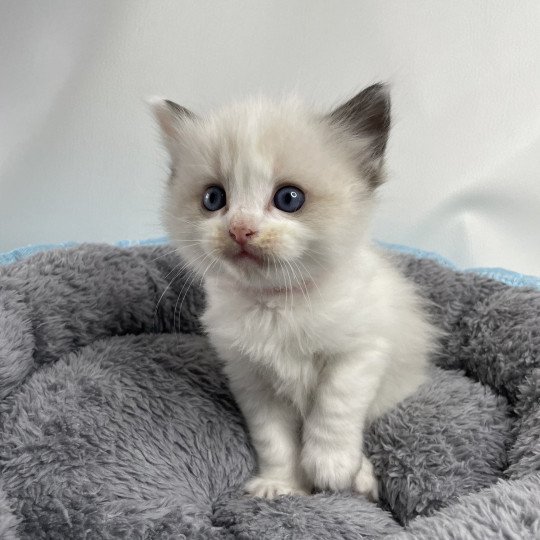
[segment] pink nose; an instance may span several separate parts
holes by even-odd
[[[229,234],[232,239],[239,244],[243,245],[247,243],[251,237],[255,235],[257,231],[252,230],[250,227],[244,224],[235,224],[230,226],[229,230]]]

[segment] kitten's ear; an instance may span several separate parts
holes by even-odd
[[[365,89],[348,101],[331,112],[328,117],[331,122],[342,127],[357,137],[362,144],[359,150],[359,156],[363,173],[367,175],[371,187],[376,188],[382,181],[382,170],[383,160],[391,123],[391,108],[389,91],[387,85],[379,83]]]
[[[196,119],[196,115],[187,109],[172,101],[158,97],[154,97],[147,100],[161,129],[165,145],[172,154],[173,145],[180,135],[182,126],[188,121]]]

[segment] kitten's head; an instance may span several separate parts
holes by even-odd
[[[171,240],[191,268],[202,274],[228,276],[246,287],[259,288],[295,286],[294,279],[312,280],[335,265],[346,263],[348,250],[365,241],[374,189],[383,181],[383,160],[390,124],[390,103],[386,86],[379,84],[368,88],[329,114],[316,113],[291,100],[278,103],[256,100],[234,106],[203,118],[170,101],[157,99],[152,102],[172,162],[163,220]]]

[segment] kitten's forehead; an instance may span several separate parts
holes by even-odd
[[[240,192],[248,192],[259,189],[269,183],[274,184],[278,181],[296,181],[299,173],[309,173],[310,168],[321,169],[325,159],[324,130],[313,114],[302,108],[296,100],[290,100],[278,104],[260,100],[226,108],[208,119],[207,129],[212,135],[212,142],[220,175],[231,181]]]
[[[265,131],[262,123],[257,124],[249,119],[245,119],[248,121],[231,123],[226,121],[217,127],[214,145],[220,176],[235,184],[240,190],[249,190],[252,183],[260,183],[273,174],[273,158],[271,150],[267,145],[261,144],[262,135]]]

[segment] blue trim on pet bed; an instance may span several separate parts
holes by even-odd
[[[412,255],[419,258],[425,258],[433,260],[446,267],[465,272],[471,272],[485,276],[512,286],[521,287],[531,287],[540,289],[540,277],[532,276],[496,267],[491,268],[487,267],[479,267],[462,269],[444,257],[436,253],[397,244],[382,242],[378,242],[379,245],[387,249]]]
[[[4,253],[0,253],[0,265],[13,263],[21,260],[39,252],[48,251],[54,249],[65,249],[77,246],[80,243],[72,242],[64,242],[66,243],[46,244],[33,245],[20,248]],[[123,240],[115,243],[114,245],[120,247],[126,247],[146,245],[157,245],[167,243],[168,239],[165,237],[160,238],[133,241],[131,240]]]
[[[521,287],[531,287],[540,289],[540,277],[531,276],[515,272],[500,268],[469,268],[461,271],[476,273],[496,280],[512,286]],[[65,243],[36,245],[19,248],[5,253],[0,253],[0,265],[7,264],[19,261],[36,253],[53,249],[65,249],[79,245],[73,241]],[[423,250],[402,245],[383,242],[378,242],[379,245],[387,249],[398,252],[412,255],[419,258],[425,258],[433,260],[446,267],[456,270],[462,270],[444,257],[436,253]],[[147,245],[157,245],[167,243],[167,237],[160,238],[133,241],[129,240],[125,240],[117,242],[113,245],[120,247],[127,247]]]

